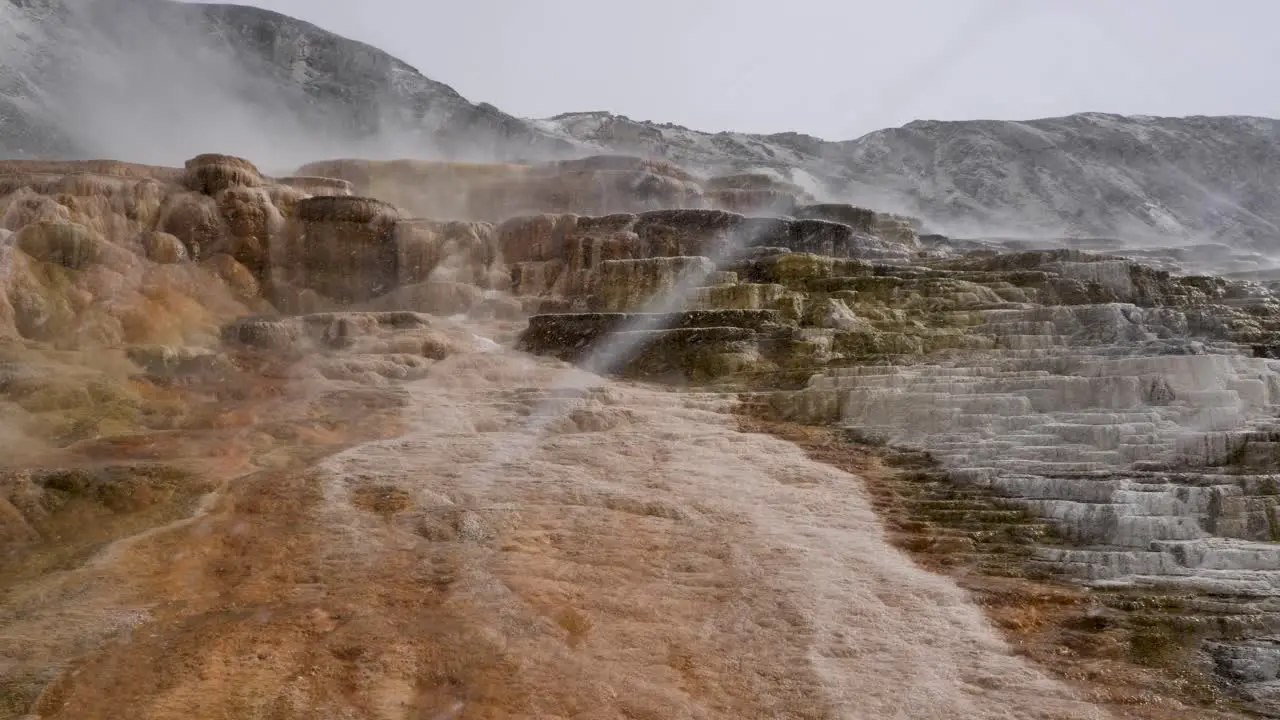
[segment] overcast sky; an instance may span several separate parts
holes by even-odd
[[[673,122],[702,130],[797,131],[840,140],[918,119],[1025,119],[1091,111],[1163,115],[1230,114],[1280,116],[1280,0],[860,0],[338,0],[254,0],[254,4],[289,14],[386,50],[476,102],[485,101],[520,117],[544,117],[567,111],[607,110],[637,119]]]

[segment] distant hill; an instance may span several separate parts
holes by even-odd
[[[936,231],[959,234],[1122,236],[1130,241],[1163,244],[1220,243],[1266,250],[1280,247],[1280,120],[1246,117],[1160,118],[1089,113],[1031,121],[919,121],[839,143],[800,134],[704,133],[669,124],[636,121],[604,112],[569,113],[542,120],[519,119],[487,104],[476,104],[385,52],[278,13],[245,6],[185,4],[161,0],[0,0],[0,155],[7,157],[105,157],[170,164],[215,147],[285,168],[325,157],[433,157],[481,160],[536,160],[612,151],[665,158],[702,172],[762,170],[779,174],[820,196],[919,215]]]

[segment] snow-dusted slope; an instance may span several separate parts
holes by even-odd
[[[1151,118],[1088,113],[1033,121],[916,122],[837,143],[799,134],[705,133],[666,123],[640,122],[605,112],[570,113],[543,120],[522,120],[464,97],[382,51],[277,13],[243,6],[186,4],[162,0],[0,0],[0,157],[93,156],[172,164],[210,148],[256,158],[274,170],[325,157],[426,157],[486,160],[540,159],[612,152],[667,158],[702,173],[773,171],[824,199],[851,202],[924,217],[931,230],[956,235],[1121,237],[1126,244],[1247,246],[1265,253],[1280,248],[1280,120],[1242,117]]]
[[[913,122],[901,128],[875,132],[841,147],[858,182],[900,194],[926,215],[958,226],[1004,225],[1029,231],[1061,228],[1076,234],[1150,235],[1206,241],[1239,240],[1253,244],[1280,245],[1280,120],[1244,117],[1153,118],[1089,113],[1027,122]]]
[[[1136,240],[1245,243],[1261,247],[1280,247],[1280,120],[1249,117],[1160,118],[1089,113],[1031,121],[918,121],[844,142],[830,142],[794,133],[761,136],[735,133],[703,133],[672,125],[638,122],[605,113],[575,113],[538,122],[547,131],[617,149],[658,154],[682,162],[735,170],[771,167],[820,179],[832,199],[860,202],[925,217],[936,231],[961,234],[1068,235],[1120,235]]]
[[[760,171],[776,173],[818,195],[829,195],[833,189],[843,189],[853,177],[842,163],[838,152],[829,152],[840,145],[796,132],[766,136],[732,132],[705,133],[669,123],[637,122],[626,117],[598,111],[564,114],[532,122],[541,130],[569,141],[576,141],[615,152],[661,157],[708,174]]]
[[[248,6],[174,3],[167,0],[0,0],[0,157],[49,156],[107,156],[142,162],[175,163],[212,147],[287,167],[333,154],[390,157],[403,155],[487,159],[493,157],[549,157],[571,151],[572,143],[550,137],[489,105],[470,103],[450,87],[430,79],[389,54],[284,15]]]

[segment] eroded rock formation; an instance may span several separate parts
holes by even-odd
[[[384,199],[422,217],[500,222],[516,217],[544,213],[569,213],[594,217],[666,209],[717,209],[749,215],[827,219],[851,224],[859,233],[884,235],[892,242],[907,242],[920,229],[917,221],[864,209],[844,211],[847,205],[818,205],[811,194],[799,186],[766,173],[745,173],[701,178],[669,162],[621,155],[601,155],[537,164],[488,164],[430,161],[370,161],[346,159],[310,163],[297,170],[304,177],[280,179],[281,183],[323,191],[315,177],[332,178],[350,185],[354,193]]]
[[[1137,587],[1182,609],[1147,621],[1190,628],[1214,618],[1220,629],[1194,635],[1198,650],[1216,659],[1227,680],[1264,708],[1275,702],[1267,638],[1280,627],[1274,583],[1280,576],[1277,487],[1280,457],[1280,364],[1269,350],[1280,332],[1280,297],[1264,285],[1202,276],[1179,276],[1120,259],[1073,250],[962,254],[937,244],[907,264],[897,257],[860,259],[806,242],[799,248],[774,239],[762,244],[784,247],[702,269],[710,281],[690,292],[688,304],[702,308],[651,321],[610,314],[551,314],[532,317],[522,347],[578,360],[609,356],[609,346],[634,346],[635,352],[605,370],[654,379],[800,387],[752,395],[773,417],[841,426],[863,441],[928,452],[954,486],[993,494],[1005,509],[975,511],[957,501],[951,513],[975,519],[965,531],[979,538],[1027,512],[1052,526],[1055,537],[1036,548],[1028,565],[1106,590]],[[873,221],[853,209],[825,208],[817,213],[867,230]],[[877,240],[901,242],[896,221]],[[597,288],[594,302],[609,305],[612,289]],[[744,315],[736,308],[749,308],[769,316]]]
[[[1123,258],[1068,249],[1016,251],[929,234],[918,220],[848,205],[816,202],[798,187],[756,174],[701,179],[666,163],[608,156],[536,165],[470,166],[442,163],[319,162],[276,180],[241,158],[202,154],[180,169],[105,163],[16,163],[0,166],[0,337],[16,359],[52,348],[103,369],[53,372],[22,361],[0,373],[0,396],[18,438],[40,438],[53,447],[178,428],[182,415],[155,398],[197,387],[233,395],[250,371],[295,382],[385,389],[430,376],[433,367],[493,341],[440,329],[435,314],[519,330],[497,340],[608,373],[741,396],[746,409],[775,418],[838,427],[860,442],[928,456],[935,479],[954,494],[921,501],[921,526],[948,522],[968,548],[1000,538],[1028,556],[1018,571],[1084,582],[1101,594],[1125,587],[1154,603],[1179,604],[1157,620],[1200,626],[1186,647],[1216,661],[1219,681],[1261,709],[1278,707],[1269,638],[1277,630],[1280,442],[1280,295],[1262,283],[1172,273]]]

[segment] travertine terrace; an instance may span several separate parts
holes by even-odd
[[[244,159],[210,153],[174,169],[113,162],[0,164],[0,440],[7,460],[0,481],[0,717],[868,717],[1235,717],[1279,708],[1275,633],[1280,299],[1265,285],[1180,273],[1071,249],[1029,251],[929,234],[919,220],[819,199],[764,173],[701,177],[669,163],[612,155],[532,165],[323,160],[274,179]],[[1115,641],[1066,651],[1139,674],[1110,676],[1024,650],[952,580],[919,567],[943,539],[971,574],[1082,597],[1075,616],[1031,622]],[[838,431],[841,447],[873,454],[924,493],[900,516],[876,518],[888,501],[869,464],[852,475],[759,430],[790,423]]]

